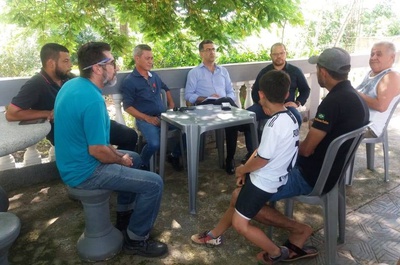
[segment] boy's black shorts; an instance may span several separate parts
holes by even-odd
[[[249,174],[246,174],[245,184],[242,188],[238,196],[235,208],[237,212],[247,219],[252,219],[269,200],[274,193],[269,193],[262,190],[257,187],[251,182]]]

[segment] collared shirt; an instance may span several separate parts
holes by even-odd
[[[290,77],[291,81],[289,93],[289,97],[287,98],[286,102],[292,102],[299,101],[303,105],[305,104],[310,94],[310,88],[308,84],[302,71],[297,67],[286,62],[284,67],[282,70],[286,72]],[[258,103],[260,99],[258,94],[259,88],[259,82],[262,76],[266,73],[270,71],[275,69],[272,63],[261,70],[256,79],[253,85],[252,90],[252,98],[254,103]],[[296,98],[296,89],[299,92]]]
[[[11,104],[25,110],[29,109],[40,110],[53,110],[54,106],[55,99],[61,87],[51,79],[45,71],[42,68],[41,71],[30,78],[21,88],[17,95],[12,99]],[[66,81],[64,79],[63,83]]]
[[[139,111],[147,115],[152,116],[158,116],[162,113],[166,111],[166,107],[162,100],[161,95],[161,89],[164,89],[165,91],[169,91],[169,88],[162,81],[160,77],[154,72],[149,72],[149,76],[147,80],[138,72],[136,68],[123,80],[121,87],[121,91],[123,96],[123,104],[124,110],[132,106]]]
[[[54,109],[54,103],[57,95],[61,88],[58,84],[54,82],[46,72],[42,68],[40,72],[31,77],[21,88],[17,95],[12,99],[11,104],[12,104],[24,110],[32,109],[33,110],[46,110],[50,111]],[[54,124],[55,123],[51,122],[51,129],[49,133],[46,137],[54,145]],[[62,80],[62,84],[63,84],[70,79]],[[75,76],[71,75],[70,77],[72,78]]]
[[[215,69],[213,73],[202,63],[194,68],[190,70],[188,74],[187,79],[185,90],[185,100],[186,100],[192,103],[195,103],[198,97],[208,97],[213,94],[217,94],[221,97],[228,97],[235,101],[235,96],[230,77],[227,69],[222,66],[215,65]]]

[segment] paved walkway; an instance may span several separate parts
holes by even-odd
[[[168,165],[166,169],[165,190],[160,213],[151,235],[169,244],[169,255],[161,259],[151,259],[128,255],[121,253],[112,259],[98,264],[235,264],[241,265],[256,264],[255,255],[260,251],[231,229],[225,233],[223,246],[212,248],[195,245],[190,242],[190,235],[211,228],[222,214],[229,202],[230,194],[234,187],[234,178],[225,174],[223,170],[218,168],[215,149],[208,147],[206,160],[200,163],[200,171],[198,201],[198,215],[190,215],[188,210],[187,178],[185,173],[175,173]],[[365,170],[365,147],[361,146],[357,154],[356,163],[356,175],[352,186],[347,188],[347,210],[346,243],[339,246],[337,264],[385,264],[394,265],[400,257],[400,147],[400,109],[399,107],[390,125],[390,183],[383,182],[383,163],[381,147],[377,147],[376,158],[376,171]],[[10,211],[16,213],[22,221],[21,233],[10,251],[10,263],[15,264],[81,264],[76,252],[76,242],[83,230],[84,224],[82,209],[80,203],[68,199],[64,185],[59,180],[9,192],[11,203]],[[321,211],[319,207],[296,204],[294,217],[311,225],[316,230],[309,243],[320,249],[320,255],[314,259],[294,262],[291,264],[302,264],[323,265],[324,261],[323,229]],[[275,228],[273,240],[278,243],[283,242],[287,236],[285,232]],[[239,145],[237,155],[237,163],[245,153],[244,145]],[[114,221],[115,195],[111,201],[111,217]]]

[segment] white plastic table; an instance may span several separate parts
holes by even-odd
[[[256,118],[255,113],[246,110],[233,107],[228,111],[223,111],[219,105],[197,105],[194,110],[178,111],[169,110],[161,115],[161,128],[160,151],[160,175],[164,177],[164,170],[166,151],[167,140],[166,139],[168,124],[171,124],[180,129],[186,136],[187,158],[188,181],[189,195],[189,209],[191,214],[196,214],[196,198],[198,183],[198,167],[200,147],[200,135],[207,131],[222,129],[228,127],[249,124],[251,129],[252,140],[253,146],[258,146],[258,142],[256,128]]]
[[[0,113],[0,157],[7,155],[26,148],[35,144],[47,136],[51,128],[50,124],[47,120],[43,123],[24,125],[19,125],[19,122],[8,122],[5,117],[5,113]]]

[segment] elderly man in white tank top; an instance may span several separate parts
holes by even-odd
[[[371,70],[366,76],[360,85],[356,88],[361,96],[366,102],[370,110],[370,119],[373,123],[370,128],[369,132],[367,132],[366,137],[376,137],[380,135],[388,117],[395,103],[400,97],[400,74],[392,69],[395,59],[396,52],[394,44],[389,42],[378,42],[372,46],[369,63]]]

